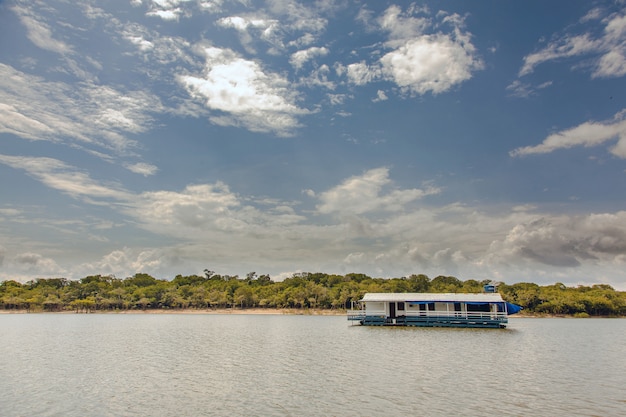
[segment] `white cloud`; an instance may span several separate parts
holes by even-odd
[[[259,18],[253,17],[230,16],[220,19],[215,23],[219,26],[227,28],[233,28],[241,32],[246,32],[250,28],[259,29],[262,33],[276,25],[278,22],[272,19]]]
[[[313,60],[317,56],[324,56],[329,53],[328,49],[324,47],[312,47],[307,49],[298,51],[292,54],[290,58],[290,64],[297,70],[301,69],[304,64],[308,61]]]
[[[378,20],[379,29],[389,34],[389,38],[385,43],[385,47],[392,49],[373,64],[368,64],[364,61],[338,68],[338,73],[345,71],[350,81],[358,86],[383,79],[394,82],[405,92],[422,95],[429,92],[436,94],[448,91],[453,87],[471,78],[473,72],[483,68],[482,60],[477,56],[475,48],[471,42],[471,35],[463,30],[463,19],[457,15],[438,14],[442,24],[451,26],[451,33],[425,33],[439,24],[434,23],[430,17],[415,17],[414,14],[428,14],[428,9],[420,9],[413,5],[404,12],[396,5],[389,7]]]
[[[34,276],[38,276],[53,277],[61,275],[67,272],[62,268],[52,259],[33,252],[23,252],[14,255],[6,260],[5,269],[13,271],[12,278],[20,281],[24,281],[30,279]]]
[[[146,15],[157,17],[166,21],[177,21],[182,17],[190,17],[193,13],[195,6],[202,12],[216,13],[220,11],[223,4],[223,0],[131,0],[131,4],[135,7],[143,6],[144,2],[147,6]]]
[[[224,2],[223,0],[199,0],[199,5],[202,10],[207,11],[212,13],[216,13],[220,11],[222,6]]]
[[[490,246],[487,256],[491,261],[504,262],[518,262],[522,260],[557,267],[578,267],[585,262],[605,261],[613,259],[626,251],[626,211],[617,213],[595,214],[574,217],[564,216],[541,217],[526,223],[517,224],[511,229],[504,239],[494,241]]]
[[[606,142],[617,140],[617,143],[609,151],[619,158],[626,159],[626,121],[624,118],[626,110],[616,114],[613,120],[605,122],[586,122],[578,126],[549,135],[541,144],[533,146],[521,147],[509,152],[512,157],[534,154],[544,154],[552,152],[559,149],[565,149],[577,146],[584,146],[586,147],[597,146]]]
[[[321,202],[316,208],[321,213],[347,213],[362,214],[370,212],[385,211],[397,212],[405,209],[405,205],[427,195],[439,193],[439,189],[431,188],[426,190],[414,189],[401,190],[392,188],[392,182],[389,178],[389,170],[385,168],[378,168],[367,171],[363,175],[350,178],[346,180],[339,185],[318,195]]]
[[[137,24],[131,23],[123,24],[120,21],[115,27],[115,32],[132,44],[136,46],[141,56],[143,56],[145,61],[155,65],[150,65],[146,68],[150,74],[160,74],[151,76],[155,78],[166,79],[171,79],[171,70],[167,64],[185,65],[193,67],[195,63],[192,57],[192,47],[190,43],[183,38],[172,36],[163,36],[157,32],[151,31],[145,27]],[[112,18],[102,17],[112,25],[111,21],[116,21]]]
[[[240,203],[236,195],[232,194],[225,184],[218,183],[213,185],[209,184],[189,186],[181,193],[164,191],[152,192],[147,192],[141,195],[138,206],[142,219],[149,224],[153,222],[165,227],[172,226],[176,229],[181,228],[199,228],[203,234],[206,230],[211,229],[211,225],[230,210],[239,206]]]
[[[400,86],[406,88],[412,92],[422,95],[428,92],[435,94],[447,91],[454,86],[471,78],[473,70],[482,68],[482,63],[473,56],[474,50],[472,45],[458,42],[446,35],[432,35],[410,40],[394,51],[388,53],[381,58],[382,70],[385,76]]]
[[[597,77],[605,78],[614,77],[620,77],[626,75],[626,57],[623,51],[614,50],[606,53],[599,59],[596,70],[593,75]]]
[[[315,43],[319,35],[326,29],[328,22],[323,16],[324,13],[331,11],[337,7],[333,2],[301,3],[289,0],[269,0],[267,4],[267,10],[253,14],[228,16],[217,21],[218,26],[233,28],[238,31],[242,45],[250,53],[256,53],[253,45],[256,41],[261,40],[270,46],[268,53],[278,55],[285,53],[285,49],[292,47],[301,48]]]
[[[380,69],[377,67],[371,67],[366,64],[364,60],[362,62],[350,64],[345,67],[347,78],[354,84],[359,86],[364,85],[373,81],[380,77]]]
[[[138,46],[138,48],[142,51],[149,51],[153,49],[154,47],[154,43],[147,40],[140,36],[129,36],[128,39],[130,42]]]
[[[0,215],[10,217],[21,215],[22,211],[17,209],[11,208],[2,208],[4,209],[0,209]]]
[[[331,72],[330,68],[324,64],[318,68],[314,69],[311,73],[304,77],[300,79],[300,83],[307,86],[319,86],[331,90],[335,89],[336,85],[337,84],[329,80],[329,76]]]
[[[404,14],[398,5],[392,5],[384,12],[382,16],[378,18],[378,23],[380,28],[388,32],[390,36],[389,44],[397,47],[403,45],[408,39],[412,39],[422,36],[432,23],[429,17],[415,17],[411,15],[416,11],[413,6]]]
[[[541,90],[551,86],[553,84],[551,81],[545,82],[539,85],[535,86],[529,83],[525,83],[519,80],[515,80],[509,85],[506,88],[510,96],[521,98],[527,98],[533,96],[537,94],[537,90]]]
[[[226,28],[233,28],[239,33],[241,44],[251,53],[256,52],[252,46],[257,37],[277,47],[282,48],[282,40],[280,40],[278,33],[279,21],[274,19],[270,19],[263,17],[256,17],[231,16],[219,19],[216,23],[219,26]]]
[[[153,175],[158,171],[157,167],[151,164],[145,163],[138,163],[134,164],[129,164],[125,167],[132,172],[142,175],[146,177]]]
[[[178,20],[180,15],[183,11],[179,8],[173,8],[175,9],[161,10],[153,10],[147,13],[145,13],[149,16],[156,16],[164,20],[172,21],[177,20]]]
[[[162,110],[162,106],[156,97],[141,91],[131,91],[121,92],[109,87],[86,83],[75,85],[47,81],[39,77],[26,74],[6,65],[0,64],[0,103],[12,103],[0,105],[0,132],[10,133],[31,140],[45,140],[92,148],[97,148],[124,154],[136,146],[135,141],[126,137],[128,133],[140,133],[146,131],[150,126],[152,119],[149,113]]]
[[[304,2],[300,3],[292,0],[269,0],[268,4],[270,11],[282,17],[285,32],[297,31],[310,33],[314,34],[322,32],[326,28],[328,21],[319,14],[322,12],[327,11],[333,8],[333,4],[326,4],[323,2],[316,2],[310,5]]]
[[[372,100],[375,102],[384,101],[388,100],[388,98],[385,92],[381,90],[377,90],[377,95],[375,99]]]
[[[184,7],[188,4],[195,4],[195,0],[148,0],[148,10],[146,14],[148,16],[155,16],[167,21],[171,21],[178,20],[180,16],[185,13]]]
[[[50,26],[36,17],[25,7],[13,6],[13,11],[19,16],[20,20],[27,30],[27,36],[34,44],[40,48],[60,54],[64,54],[72,52],[72,48],[64,42],[54,38]]]
[[[544,63],[575,57],[587,57],[590,61],[591,74],[593,78],[605,78],[620,77],[626,74],[626,16],[622,11],[609,16],[599,21],[603,26],[603,32],[599,35],[590,32],[579,34],[568,33],[556,37],[540,50],[524,57],[524,63],[519,72],[520,77],[532,73],[536,67]],[[593,22],[600,17],[600,9],[593,9],[580,21],[584,23]]]
[[[207,253],[212,254],[210,262],[216,268],[238,266],[242,268],[266,268],[271,272],[297,264],[305,270],[340,272],[344,267],[348,270],[376,271],[383,276],[397,276],[417,272],[431,274],[453,274],[462,270],[464,279],[476,276],[515,282],[526,279],[541,283],[541,270],[554,279],[554,274],[567,267],[568,281],[594,282],[600,274],[609,274],[612,267],[618,270],[625,265],[626,237],[626,212],[570,216],[541,213],[537,207],[516,207],[498,214],[460,205],[433,208],[417,207],[413,203],[427,195],[437,193],[437,189],[401,189],[394,186],[387,168],[374,169],[342,181],[337,185],[321,192],[305,191],[308,196],[319,201],[316,213],[299,214],[293,204],[269,199],[258,200],[235,193],[224,183],[189,185],[181,191],[158,191],[133,194],[118,185],[102,183],[60,161],[49,158],[32,158],[1,155],[0,162],[18,169],[22,169],[45,185],[91,204],[105,204],[132,219],[132,223],[158,237],[153,248],[126,248],[113,250],[101,259],[82,264],[68,272],[46,254],[25,250],[5,251],[6,277],[18,279],[40,275],[110,273],[124,277],[137,272],[181,273],[180,267],[203,269]],[[181,244],[168,247],[173,239]],[[596,269],[600,264],[605,266],[601,273]],[[99,228],[112,226],[98,223]],[[169,243],[161,247],[163,239]]]
[[[202,102],[212,111],[211,121],[220,125],[241,125],[252,131],[261,132],[272,132],[282,136],[289,136],[295,128],[299,127],[297,116],[310,113],[296,105],[297,93],[291,89],[289,82],[279,74],[265,72],[258,62],[244,59],[231,50],[212,47],[206,47],[204,51],[206,62],[205,72],[201,77],[193,76],[179,76],[179,80],[193,98]]]
[[[0,162],[9,166],[15,169],[22,169],[29,175],[51,188],[58,190],[75,198],[79,198],[86,199],[90,201],[114,199],[115,200],[128,200],[130,196],[123,188],[116,184],[104,185],[90,178],[88,174],[80,171],[56,159],[43,157],[33,157],[0,155]]]

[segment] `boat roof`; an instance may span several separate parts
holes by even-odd
[[[363,297],[361,301],[368,302],[503,302],[502,296],[498,293],[366,293]]]

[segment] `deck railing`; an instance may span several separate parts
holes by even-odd
[[[364,319],[366,316],[365,310],[347,310],[347,316],[348,320],[354,320],[356,321]],[[384,310],[382,314],[384,315]]]
[[[407,318],[439,318],[452,319],[477,320],[484,320],[507,321],[507,312],[470,312],[448,311],[406,311],[399,314],[396,312],[396,318],[402,318],[403,316]],[[366,317],[386,317],[386,313],[385,310],[368,311],[362,310],[347,310],[347,319],[356,321],[364,319]]]

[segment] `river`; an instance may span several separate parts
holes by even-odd
[[[353,326],[342,316],[165,314],[1,314],[0,319],[0,416],[6,417],[203,416],[626,416],[626,319],[553,319],[511,318],[508,329],[385,328]]]

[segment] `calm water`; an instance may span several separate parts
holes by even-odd
[[[5,315],[0,315],[0,417],[60,416],[430,416],[447,415],[500,416],[626,416],[626,319],[512,319],[507,330],[388,328],[350,326],[345,317],[261,315],[37,314]]]

